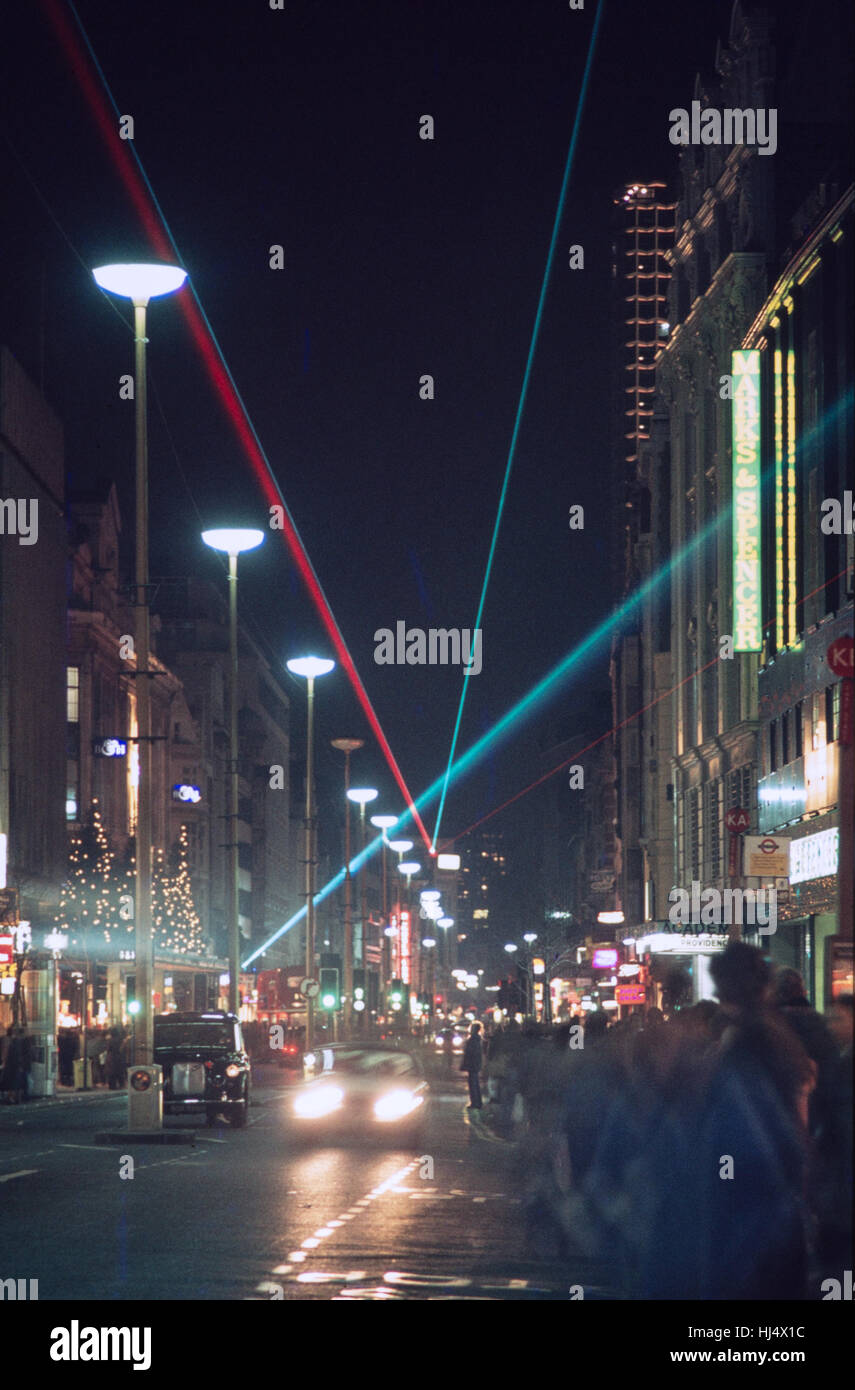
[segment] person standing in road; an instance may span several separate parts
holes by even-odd
[[[468,1074],[468,1083],[470,1100],[469,1109],[480,1111],[482,1107],[482,1100],[480,1082],[480,1077],[483,1066],[483,1047],[480,1035],[481,1031],[481,1024],[473,1023],[470,1028],[470,1034],[465,1046],[460,1069]]]

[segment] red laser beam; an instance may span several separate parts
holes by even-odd
[[[254,436],[243,407],[225,369],[194,297],[180,294],[179,302],[188,326],[222,404],[251,465],[267,504],[282,506],[283,535],[304,582],[407,806],[427,849],[432,854],[430,839],[353,661],[313,567]],[[115,167],[156,255],[165,260],[174,259],[176,252],[117,128],[115,118],[92,71],[92,64],[59,0],[41,0]]]

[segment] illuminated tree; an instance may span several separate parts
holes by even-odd
[[[156,853],[153,878],[152,913],[156,947],[179,953],[201,953],[205,947],[202,925],[194,900],[188,862],[189,836],[186,824],[182,824],[177,844],[173,846],[171,872],[167,872],[164,854],[159,849]]]
[[[114,933],[123,941],[134,932],[133,907],[134,873],[133,857],[130,853],[121,861],[111,845],[102,821],[98,799],[93,799],[89,815],[79,834],[72,837],[69,848],[68,875],[61,889],[59,907],[54,919],[57,927],[73,936],[77,932],[84,933],[84,942],[94,943],[99,938],[93,933],[102,933],[104,942],[110,942]]]

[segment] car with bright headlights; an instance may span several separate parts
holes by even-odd
[[[288,1100],[295,1135],[302,1138],[371,1137],[396,1145],[421,1145],[428,1101],[428,1086],[420,1061],[410,1053],[392,1044],[368,1042],[320,1045],[304,1057],[304,1083]]]
[[[219,1011],[199,1012],[176,1011],[155,1016],[153,1061],[163,1067],[163,1105],[165,1114],[203,1114],[208,1124],[213,1124],[218,1114],[225,1114],[234,1128],[244,1127],[247,1123],[251,1094],[251,1063],[242,1038],[240,1022],[234,1014]]]
[[[436,1033],[434,1039],[435,1052],[440,1055],[446,1051],[446,1035],[451,1034],[452,1052],[456,1055],[462,1055],[468,1030],[468,1024],[462,1027],[456,1024],[451,1025]]]

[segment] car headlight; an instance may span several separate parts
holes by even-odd
[[[240,1075],[242,1069],[238,1064],[232,1063],[227,1066],[226,1071],[226,1076],[230,1078],[234,1078]]]
[[[413,1112],[423,1101],[423,1097],[407,1090],[401,1089],[389,1092],[374,1103],[374,1112],[376,1120],[387,1122],[399,1119]]]
[[[294,1105],[294,1110],[297,1115],[307,1118],[317,1118],[331,1113],[340,1107],[344,1099],[344,1092],[337,1086],[327,1085],[306,1091],[295,1098]]]

